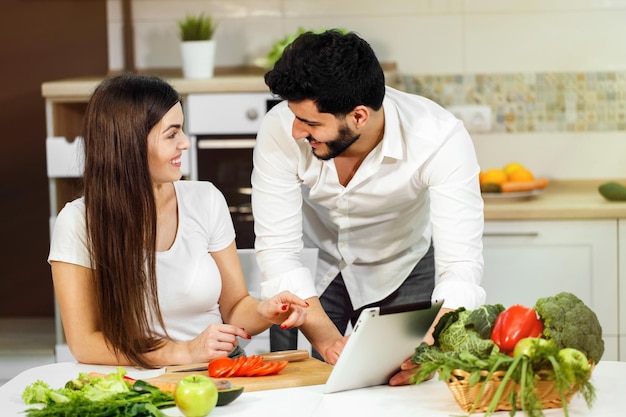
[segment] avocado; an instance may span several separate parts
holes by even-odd
[[[601,184],[598,189],[599,193],[606,199],[610,201],[626,201],[626,187],[623,185],[616,182],[606,182],[608,183]]]
[[[218,389],[218,393],[217,406],[222,406],[226,405],[237,399],[242,393],[245,387],[241,386],[232,386],[231,388],[223,389]]]

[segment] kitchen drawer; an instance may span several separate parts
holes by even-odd
[[[212,93],[210,94],[191,94],[187,96],[185,104],[186,118],[186,134],[193,135],[230,134],[257,134],[262,118],[277,100],[269,93]]]
[[[50,137],[46,139],[46,151],[47,173],[48,178],[73,178],[80,177],[83,172],[83,165],[84,161],[83,154],[83,142],[82,138],[78,137],[74,140],[70,142],[65,137]]]

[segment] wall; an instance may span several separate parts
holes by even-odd
[[[107,28],[105,0],[3,0],[0,16],[0,54],[2,61],[0,77],[3,81],[0,91],[0,124],[2,128],[2,156],[0,193],[1,197],[0,212],[0,317],[54,316],[54,298],[49,266],[46,261],[49,247],[49,224],[48,183],[46,175],[45,138],[45,104],[41,94],[41,83],[54,79],[91,75],[104,75],[107,70]]]
[[[626,12],[626,0],[387,0],[382,2],[377,0],[184,0],[173,2],[166,0],[133,0],[136,68],[164,68],[181,67],[175,21],[189,12],[204,11],[213,15],[220,23],[217,34],[217,66],[251,65],[268,51],[273,42],[301,27],[308,29],[341,27],[356,31],[369,41],[381,61],[396,61],[404,82],[403,89],[425,95],[444,105],[470,103],[486,104],[492,108],[493,130],[489,135],[476,135],[481,165],[505,163],[491,149],[500,148],[505,137],[515,150],[517,144],[527,163],[543,173],[559,178],[616,177],[626,177],[622,169],[607,169],[624,165],[620,155],[626,155],[621,133],[626,131]],[[122,66],[120,0],[109,0],[109,66],[114,69]],[[581,148],[568,149],[581,168],[555,169],[541,152],[559,156],[567,138],[577,138],[573,143]],[[599,171],[592,170],[591,155],[599,149],[595,142],[611,146],[602,153],[614,158]],[[524,151],[524,144],[541,143],[536,155]],[[558,140],[541,140],[543,134]]]

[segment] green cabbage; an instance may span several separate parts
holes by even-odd
[[[462,307],[458,309],[447,313],[441,317],[433,332],[433,337],[435,341],[435,346],[445,352],[468,352],[480,358],[484,358],[489,356],[496,345],[491,341],[490,336],[497,317],[504,309],[503,305],[499,304],[494,305],[484,305],[474,310],[467,310]]]

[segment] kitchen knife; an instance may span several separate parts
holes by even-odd
[[[279,351],[260,354],[266,361],[286,361],[293,362],[305,360],[311,356],[308,350],[286,350],[284,351]],[[167,372],[177,373],[178,372],[193,372],[208,371],[208,363],[196,363],[194,364],[167,366]]]

